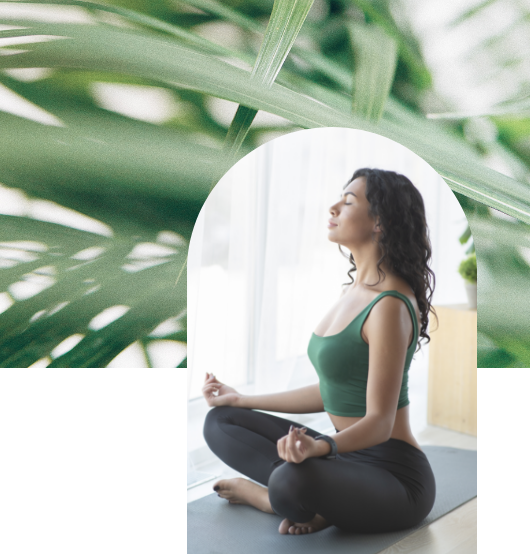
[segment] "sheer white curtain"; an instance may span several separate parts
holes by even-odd
[[[425,202],[434,256],[432,265],[437,281],[434,304],[466,303],[465,290],[456,269],[465,252],[458,240],[466,225],[465,216],[449,187],[422,159],[395,142],[371,133],[343,128],[321,128],[288,134],[263,145],[237,163],[218,184],[206,202],[196,224],[189,250],[188,289],[189,326],[188,393],[189,400],[199,397],[205,372],[213,372],[219,379],[243,390],[256,393],[282,390],[317,381],[306,355],[307,344],[314,327],[341,293],[341,284],[348,281],[349,261],[340,255],[337,245],[327,241],[328,208],[339,198],[342,188],[357,168],[370,167],[392,170],[407,175],[422,194]],[[411,367],[426,366],[428,348],[423,348]]]

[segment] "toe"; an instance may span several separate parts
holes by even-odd
[[[291,521],[286,518],[287,519],[283,519],[279,527],[279,533],[282,534],[287,534],[289,531],[290,526],[291,528],[292,523]]]
[[[219,492],[219,491],[222,487],[223,480],[220,480],[215,483],[214,482],[213,489],[214,491]]]

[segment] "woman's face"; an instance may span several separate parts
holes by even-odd
[[[331,217],[328,226],[329,231],[328,236],[329,240],[347,247],[359,245],[372,240],[373,233],[380,231],[374,219],[369,214],[370,205],[365,195],[366,187],[366,181],[365,177],[358,177],[350,183],[343,191],[340,200],[330,208]]]

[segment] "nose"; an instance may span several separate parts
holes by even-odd
[[[338,214],[338,209],[337,204],[333,204],[329,209],[330,214],[334,217]]]

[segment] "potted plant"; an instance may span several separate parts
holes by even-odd
[[[475,309],[477,308],[477,270],[476,253],[473,253],[460,263],[459,270],[460,275],[464,278],[465,282],[466,291],[470,308]]]

